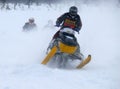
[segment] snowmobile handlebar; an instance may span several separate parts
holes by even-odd
[[[62,27],[62,25],[57,26],[59,25],[57,25],[53,25],[56,27]],[[69,29],[71,29],[79,34],[79,32],[71,28]]]

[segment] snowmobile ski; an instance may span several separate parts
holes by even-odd
[[[41,64],[42,64],[46,65],[55,54],[57,51],[57,47],[55,45],[47,55],[44,60],[43,60]]]
[[[79,64],[76,68],[79,69],[83,68],[83,67],[91,61],[91,55],[87,55],[89,56]]]

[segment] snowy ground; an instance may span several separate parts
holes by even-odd
[[[79,13],[81,17],[83,24],[82,30],[81,30],[80,34],[75,34],[81,46],[81,50],[86,57],[90,53],[92,56],[92,61],[86,66],[80,70],[70,70],[54,68],[54,69],[45,66],[40,64],[45,56],[46,49],[53,35],[58,29],[58,28],[53,27],[58,16],[67,11],[70,5],[66,6],[63,5],[59,6],[53,6],[49,9],[47,6],[33,7],[29,10],[27,9],[21,10],[21,9],[6,11],[0,11],[0,89],[119,89],[120,75],[119,69],[120,67],[119,62],[120,64],[119,48],[120,50],[120,35],[119,37],[120,31],[120,8],[117,7],[111,4],[107,5],[87,5],[82,4],[79,8]],[[22,32],[22,27],[29,17],[34,17],[38,26],[38,30],[29,32]],[[61,8],[64,7],[64,9]]]

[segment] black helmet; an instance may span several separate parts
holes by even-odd
[[[29,22],[32,23],[34,23],[34,18],[30,17],[32,18],[29,18]]]
[[[69,10],[69,13],[72,15],[77,15],[78,10],[76,6],[71,6]]]

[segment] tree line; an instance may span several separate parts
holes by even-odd
[[[1,9],[5,9],[10,10],[11,9],[9,5],[10,4],[12,4],[15,10],[17,6],[25,5],[28,6],[29,9],[33,4],[36,4],[38,6],[42,4],[48,4],[49,5],[58,3],[68,1],[69,2],[74,1],[72,2],[76,2],[80,3],[78,2],[87,3],[91,3],[98,2],[99,3],[101,1],[105,1],[103,0],[0,0],[0,7]],[[120,0],[117,0],[117,2],[120,6]],[[112,1],[112,0],[107,1],[109,2]],[[116,0],[113,0],[114,1]]]
[[[39,5],[44,4],[48,4],[49,5],[63,1],[61,0],[0,0],[0,8],[2,9],[6,8],[4,9],[10,9],[10,8],[9,4],[13,4],[14,5],[14,9],[16,9],[16,6],[24,5],[23,4],[28,6],[29,9],[31,5],[34,4]]]

